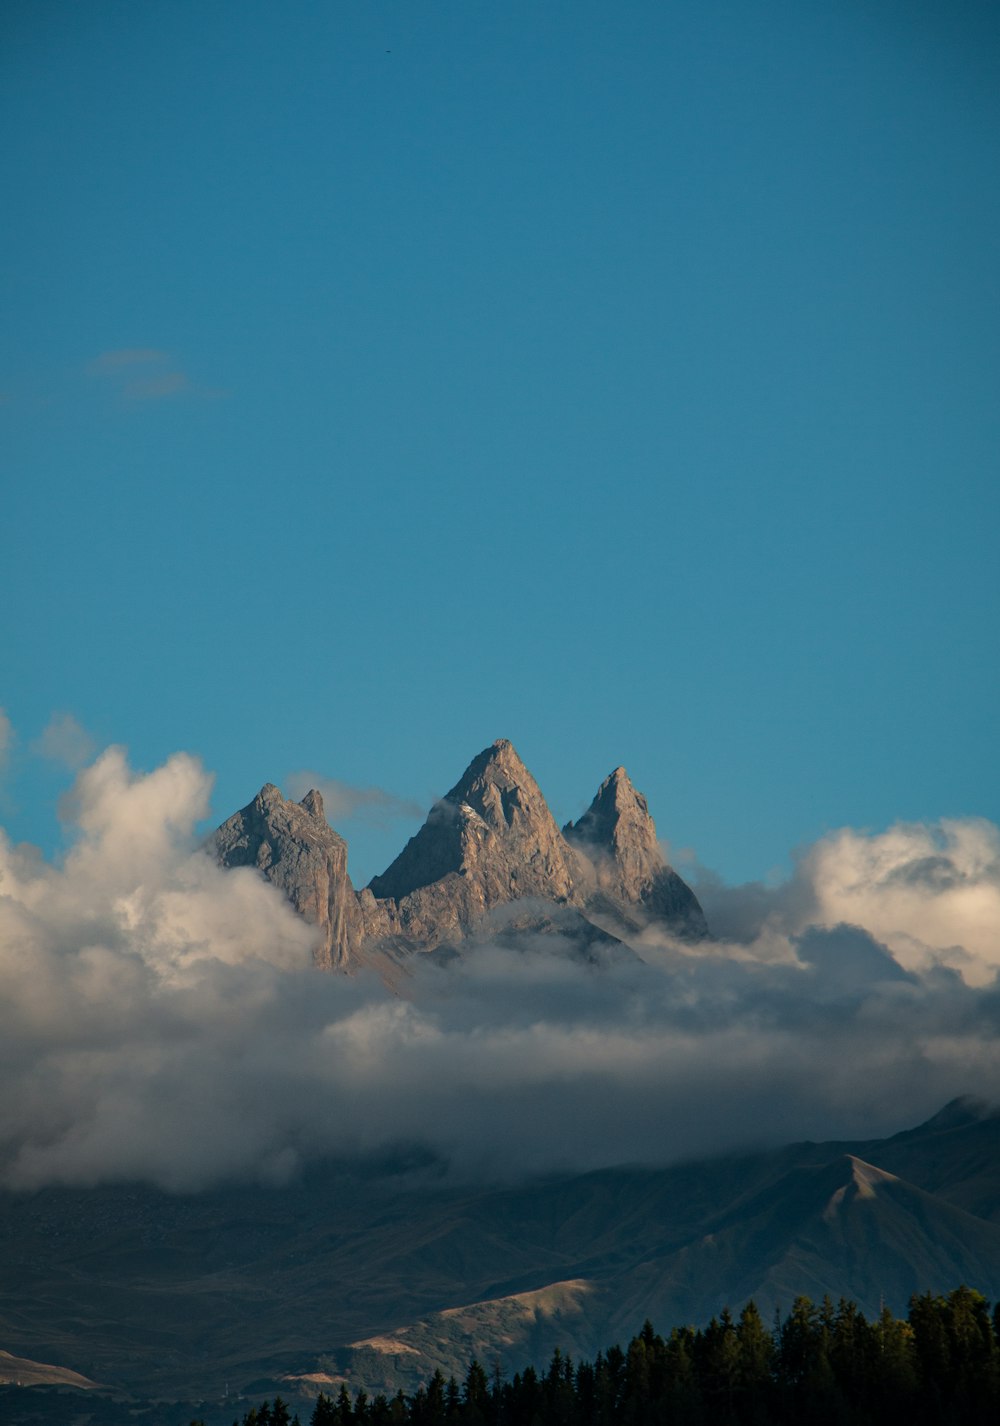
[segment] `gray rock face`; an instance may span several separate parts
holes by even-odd
[[[282,891],[299,914],[320,932],[314,953],[316,964],[326,969],[342,969],[350,963],[362,939],[362,915],[347,870],[347,844],[326,821],[321,794],[313,789],[300,803],[285,799],[274,784],[266,784],[252,802],[224,822],[215,834],[216,855],[223,866],[254,866]]]
[[[501,739],[476,756],[456,785],[433,806],[423,826],[384,873],[356,894],[347,874],[347,844],[326,822],[320,793],[313,791],[297,804],[268,783],[251,803],[224,823],[216,834],[217,856],[224,866],[256,866],[319,931],[316,964],[341,970],[366,962],[386,974],[386,959],[458,945],[487,934],[497,910],[522,902],[531,906],[530,927],[507,918],[505,935],[557,933],[565,939],[571,923],[581,944],[618,943],[588,917],[611,918],[628,933],[655,918],[674,934],[697,938],[708,933],[695,895],[664,861],[646,804],[621,767],[605,780],[586,815],[560,832],[536,783],[509,741]]]
[[[566,841],[588,860],[593,870],[596,899],[626,908],[639,906],[651,917],[666,922],[673,933],[696,939],[708,935],[703,912],[692,890],[665,861],[645,797],[635,789],[623,767],[618,767],[604,780],[588,810],[576,824],[568,823],[562,831]]]
[[[578,878],[575,855],[562,838],[537,785],[508,740],[499,740],[476,757],[456,785],[432,809],[424,825],[385,872],[371,881],[369,890],[377,900],[395,903],[395,930],[409,941],[426,948],[467,933],[492,908],[528,897],[542,897],[560,904],[573,899]]]

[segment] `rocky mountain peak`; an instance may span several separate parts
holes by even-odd
[[[267,782],[250,803],[223,823],[215,833],[215,848],[218,861],[226,867],[253,866],[281,891],[305,920],[316,926],[319,934],[314,954],[317,964],[327,968],[342,967],[349,962],[361,935],[361,918],[356,896],[347,872],[347,843],[326,822],[321,794],[313,789],[300,803],[284,797],[275,785]]]
[[[482,751],[470,764],[454,787],[445,795],[444,801],[460,808],[466,807],[478,814],[488,826],[502,833],[516,828],[526,832],[545,823],[555,830],[555,825],[538,785],[509,741],[501,738]]]
[[[321,793],[316,789],[311,789],[301,800],[300,805],[313,816],[325,819],[325,811],[324,802]]]
[[[557,901],[569,900],[574,890],[574,857],[559,832],[538,785],[509,741],[501,738],[477,755],[451,790],[433,806],[424,825],[385,872],[369,884],[374,896],[401,902],[421,891],[434,892],[435,909],[444,917],[445,930],[465,929],[491,907],[526,897],[540,896]],[[431,911],[429,894],[406,909],[424,925]]]
[[[602,783],[586,814],[560,832],[536,782],[509,740],[500,738],[474,757],[454,786],[432,806],[425,822],[384,873],[358,894],[347,876],[347,844],[327,823],[321,793],[312,788],[300,802],[285,799],[276,785],[267,782],[254,799],[218,829],[215,850],[224,866],[253,866],[283,892],[297,911],[319,929],[316,963],[337,968],[395,957],[455,944],[482,930],[489,915],[514,903],[539,903],[531,913],[536,926],[552,923],[554,908],[573,909],[587,939],[599,933],[614,939],[660,920],[671,933],[694,937],[706,935],[705,920],[694,894],[665,862],[645,799],[619,765]]]
[[[624,863],[633,862],[637,871],[640,862],[664,863],[658,847],[655,825],[650,815],[645,797],[634,787],[624,767],[618,766],[601,784],[589,808],[576,824],[570,823],[563,829],[568,840],[586,850],[612,856]]]
[[[587,812],[575,823],[569,823],[562,829],[565,840],[590,863],[599,894],[619,904],[640,906],[651,915],[669,922],[674,930],[698,939],[708,933],[703,913],[695,895],[665,860],[645,797],[633,785],[624,767],[619,766],[603,780]]]

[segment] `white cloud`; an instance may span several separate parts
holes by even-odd
[[[724,937],[745,942],[776,934],[793,935],[812,925],[831,927],[843,922],[862,926],[887,946],[902,966],[922,972],[941,965],[957,969],[970,984],[987,985],[1000,969],[1000,828],[982,819],[948,820],[933,824],[899,824],[880,834],[843,829],[823,838],[799,856],[792,879],[774,888],[755,883],[728,889],[716,878],[703,874],[696,885],[712,927]]]
[[[523,953],[484,943],[448,970],[423,959],[402,1001],[368,975],[346,978],[311,969],[311,934],[272,887],[250,869],[223,871],[196,845],[196,829],[208,806],[210,779],[194,759],[179,753],[148,775],[131,771],[121,749],[111,749],[79,775],[69,805],[76,841],[60,866],[0,839],[0,1181],[16,1186],[140,1176],[176,1188],[194,1188],[232,1174],[280,1180],[306,1158],[421,1141],[469,1173],[482,1166],[493,1174],[680,1156],[762,1140],[887,1133],[923,1118],[963,1091],[1000,1099],[1000,993],[991,977],[996,940],[996,828],[975,821],[868,836],[846,831],[811,848],[784,889],[714,889],[736,940],[693,947],[652,940],[637,958],[597,972],[572,957],[571,946],[548,937]],[[913,968],[905,973],[885,948],[896,940]],[[949,967],[961,961],[969,985]]]
[[[922,970],[936,963],[952,965],[971,983],[987,984],[1000,966],[1000,830],[984,820],[946,820],[934,826],[899,825],[880,835],[866,835],[846,829],[818,843],[808,854],[806,871],[816,889],[819,917],[825,925],[847,920],[864,926],[890,948],[903,965]]]

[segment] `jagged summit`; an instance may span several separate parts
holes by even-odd
[[[301,800],[300,805],[312,815],[325,820],[325,807],[321,793],[316,789],[311,789]]]
[[[493,826],[499,826],[501,819],[509,827],[525,801],[545,806],[544,799],[535,781],[508,739],[498,739],[474,758],[455,785],[442,800],[457,806],[468,805]]]
[[[361,914],[347,871],[347,843],[326,821],[321,794],[314,788],[299,802],[285,798],[274,784],[266,782],[254,799],[220,826],[215,835],[216,856],[225,867],[254,866],[282,891],[301,916],[319,929],[320,937],[315,952],[316,963],[326,968],[342,968],[350,962],[361,937]]]
[[[500,738],[475,758],[443,800],[453,805],[469,807],[497,831],[505,832],[519,825],[527,829],[530,824],[546,822],[554,829],[555,825],[539,787],[510,742]]]
[[[651,858],[663,863],[658,848],[655,825],[650,815],[645,797],[634,787],[624,767],[618,766],[601,784],[589,808],[576,824],[568,823],[562,833],[572,843],[581,847],[611,855],[621,860],[634,862]]]
[[[379,965],[387,956],[397,964],[413,953],[472,941],[490,913],[518,902],[534,902],[532,926],[555,924],[544,906],[572,908],[582,934],[627,937],[659,920],[670,933],[695,939],[707,933],[700,906],[690,889],[665,862],[645,800],[619,766],[602,784],[587,813],[560,833],[536,781],[508,739],[498,739],[474,758],[453,787],[431,809],[424,824],[386,870],[358,894],[347,876],[347,844],[327,823],[321,794],[314,788],[298,803],[284,798],[275,784],[266,783],[254,799],[219,828],[215,838],[217,859],[226,866],[254,866],[281,890],[301,915],[320,930],[315,957],[320,966],[343,969],[363,962]]]
[[[575,823],[568,823],[563,829],[564,839],[590,862],[599,894],[614,902],[640,906],[650,914],[667,921],[688,937],[700,938],[708,934],[703,912],[693,892],[666,862],[645,797],[633,785],[624,767],[619,766],[602,782],[587,812]]]
[[[501,738],[475,757],[452,789],[433,806],[423,827],[382,875],[373,879],[369,888],[376,898],[400,901],[451,876],[461,877],[466,885],[457,895],[464,904],[458,921],[464,925],[468,914],[474,918],[492,906],[527,896],[543,896],[559,901],[569,898],[574,888],[573,857],[561,836],[537,784],[509,741]]]

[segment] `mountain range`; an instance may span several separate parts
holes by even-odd
[[[533,1032],[540,963],[556,998],[587,988],[587,1015],[601,1025],[620,981],[631,989],[618,1033],[631,1038],[652,995],[685,1000],[681,961],[712,966],[731,949],[712,939],[697,897],[665,860],[646,801],[620,766],[604,780],[584,815],[560,829],[512,744],[501,739],[478,755],[387,869],[359,890],[348,877],[346,841],[329,825],[318,790],[294,802],[270,783],[216,830],[210,849],[223,868],[255,868],[312,928],[314,960],[322,972],[374,969],[386,985],[269,968],[267,985],[291,985],[292,1034],[276,1042],[293,1061],[291,1101],[295,1168],[287,1177],[227,1166],[187,1193],[121,1180],[0,1192],[0,1377],[112,1388],[149,1396],[216,1399],[205,1420],[232,1421],[226,1391],[311,1397],[321,1385],[410,1392],[435,1369],[461,1376],[472,1354],[509,1372],[560,1349],[586,1357],[652,1319],[661,1331],[755,1300],[765,1318],[800,1295],[854,1299],[867,1314],[904,1310],[911,1293],[947,1291],[961,1283],[1000,1298],[1000,1109],[958,1098],[926,1123],[890,1138],[795,1144],[724,1156],[680,1159],[681,1148],[650,1132],[642,1163],[533,1176],[518,1168],[509,1125],[489,1123],[503,1184],[428,1143],[425,1081],[410,1085],[391,1054],[393,1025],[409,1023],[434,1040],[434,1020],[404,1019],[418,998],[455,991],[434,967],[485,953],[484,999],[525,1001]],[[798,940],[799,961],[774,969],[776,986],[819,984],[808,1035],[834,1015],[851,1031],[850,983],[865,975],[897,1016],[913,1013],[916,980],[858,928],[833,940],[822,928]],[[302,999],[316,1000],[319,986],[333,1002],[376,1009],[328,1079],[294,1078]],[[258,1095],[261,1070],[234,1034],[217,1065]],[[400,1101],[399,1132],[349,1141],[342,1127]],[[614,1108],[647,1132],[649,1108],[626,1073],[615,1080]],[[724,981],[725,994],[755,993],[762,1038],[783,1021],[751,976]],[[351,1081],[355,1053],[390,1067],[363,1101]],[[445,1049],[439,1069],[477,1117],[481,1106]],[[652,1020],[641,1053],[685,1029],[683,1020]],[[605,1151],[590,1120],[589,1079],[569,1108]],[[514,1114],[531,1119],[532,1078],[517,1078]],[[585,966],[523,960],[510,949],[569,955]],[[210,1037],[228,1006],[207,981]],[[676,943],[658,969],[637,963],[665,938]],[[329,1022],[321,1009],[309,1053],[324,1053]],[[309,1141],[334,1106],[341,1135]],[[544,1163],[616,1162],[606,1151],[586,1159],[547,1157]],[[322,1113],[297,1120],[294,1110],[312,1094]],[[502,1039],[508,1032],[503,1002],[488,1029]],[[194,1104],[204,1087],[196,1067],[188,1090]],[[769,1141],[749,1123],[740,1143]],[[511,964],[529,971],[510,991]],[[236,884],[210,867],[214,887]],[[245,984],[257,995],[256,961]],[[395,994],[409,977],[411,1002]]]
[[[506,931],[555,931],[586,946],[619,943],[653,922],[674,936],[693,941],[708,935],[704,915],[693,891],[665,861],[645,799],[620,766],[604,780],[584,816],[559,829],[537,784],[509,741],[501,738],[474,758],[453,788],[433,805],[424,824],[389,867],[358,892],[347,872],[347,843],[327,822],[321,793],[314,788],[299,802],[284,798],[275,784],[266,783],[252,801],[224,822],[215,833],[215,851],[222,866],[257,868],[317,930],[314,957],[319,966],[343,971],[370,964],[383,973],[421,952],[456,949],[489,930],[491,916],[515,906],[519,914],[502,917]]]
[[[625,1167],[544,1178],[502,1188],[450,1183],[417,1158],[317,1165],[283,1189],[236,1184],[182,1197],[137,1184],[0,1194],[0,1232],[6,1269],[0,1289],[0,1342],[20,1359],[61,1364],[99,1382],[154,1395],[221,1397],[226,1389],[314,1396],[319,1385],[345,1381],[377,1390],[411,1389],[436,1368],[461,1374],[472,1353],[509,1371],[561,1349],[590,1354],[651,1318],[659,1327],[699,1322],[752,1296],[764,1314],[789,1309],[796,1294],[852,1298],[870,1315],[883,1304],[902,1312],[912,1292],[946,1291],[964,1281],[993,1299],[1000,1297],[1000,1111],[963,1099],[917,1128],[880,1141],[801,1143],[766,1152],[657,1167]]]

